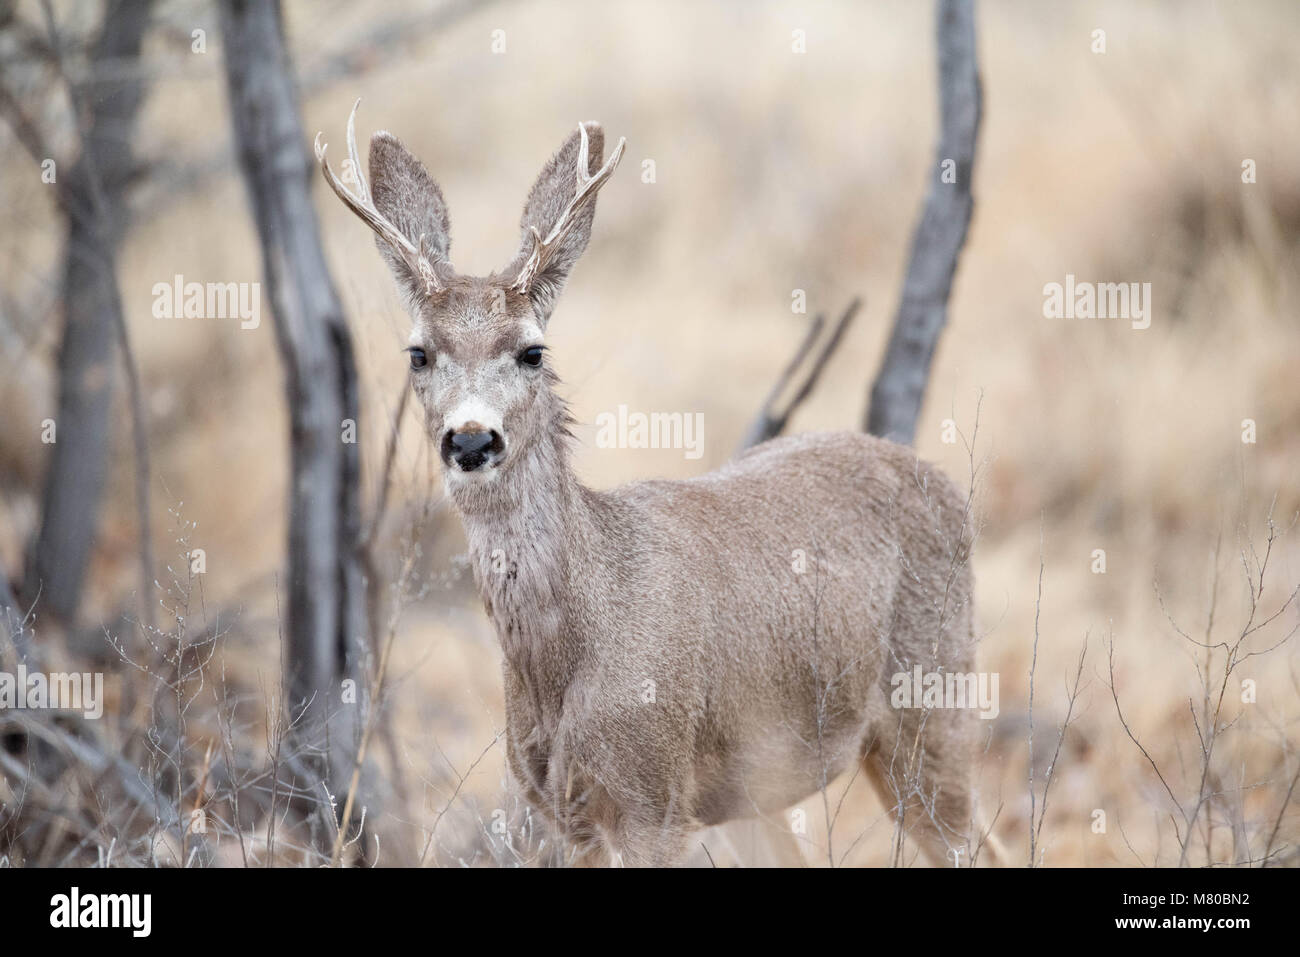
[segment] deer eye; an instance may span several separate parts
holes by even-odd
[[[534,367],[541,366],[544,346],[533,346],[525,349],[517,356],[519,363]]]
[[[416,347],[412,347],[407,350],[409,354],[410,361],[410,365],[413,370],[422,368],[426,366],[428,362],[428,357],[423,349]]]

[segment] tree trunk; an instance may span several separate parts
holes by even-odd
[[[936,344],[947,319],[947,306],[957,262],[966,237],[973,206],[971,183],[981,108],[981,90],[978,71],[973,0],[938,0],[936,8],[941,127],[930,187],[912,245],[908,270],[887,351],[871,391],[864,427],[870,433],[910,444],[913,440]]]
[[[289,494],[286,676],[291,718],[303,713],[301,744],[321,756],[329,733],[327,778],[335,795],[352,768],[360,704],[340,706],[341,681],[348,676],[364,687],[358,664],[364,640],[364,608],[357,548],[359,533],[359,451],[355,440],[358,400],[353,351],[342,308],[326,264],[310,190],[314,167],[299,118],[295,85],[286,47],[280,3],[224,0],[220,6],[224,35],[226,74],[235,141],[259,236],[290,415],[291,472]],[[352,421],[350,441],[345,441],[344,420]]]
[[[116,252],[126,230],[126,190],[133,168],[131,141],[144,89],[138,59],[151,8],[150,0],[116,0],[108,5],[92,59],[92,75],[84,85],[90,117],[80,156],[70,171],[56,170],[57,184],[68,220],[62,292],[65,316],[58,358],[59,384],[55,439],[43,488],[41,525],[30,550],[24,595],[67,623],[75,620],[95,532],[109,460],[113,397],[117,376],[117,330],[124,321],[115,271]]]

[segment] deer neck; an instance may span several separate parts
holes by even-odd
[[[557,408],[555,426],[520,452],[520,458],[487,483],[454,487],[452,497],[462,515],[477,586],[498,634],[508,666],[514,669],[529,695],[536,720],[541,727],[552,724],[582,654],[582,635],[569,621],[574,564],[581,564],[592,537],[591,493],[584,489],[570,467],[566,410]]]

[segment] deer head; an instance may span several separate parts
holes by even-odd
[[[560,290],[590,238],[597,191],[608,181],[623,154],[624,139],[602,166],[603,132],[597,123],[581,123],[544,167],[527,198],[521,220],[521,244],[508,266],[487,277],[460,276],[449,262],[449,219],[442,192],[420,161],[389,133],[376,132],[370,142],[368,179],[362,172],[354,135],[355,105],[346,127],[349,163],[343,182],[332,171],[319,133],[315,153],[327,182],[342,201],[376,233],[376,243],[392,271],[413,319],[409,345],[411,383],[425,410],[427,430],[439,448],[449,484],[490,483],[525,455],[532,446],[566,427],[563,406],[552,390],[556,379],[544,359],[544,333]]]

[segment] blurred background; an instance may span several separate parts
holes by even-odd
[[[974,556],[981,668],[1000,674],[1001,714],[985,728],[979,807],[1017,863],[1024,864],[1066,712],[1036,856],[1046,866],[1299,862],[1300,654],[1290,634],[1299,626],[1300,540],[1300,272],[1300,8],[1291,4],[983,2],[976,13],[984,108],[974,175],[975,211],[917,429],[916,450],[968,486],[973,466],[982,528]],[[787,431],[858,428],[888,336],[933,158],[938,116],[932,6],[911,2],[499,2],[285,2],[284,23],[307,142],[321,129],[339,163],[347,114],[359,97],[358,140],[387,128],[423,160],[448,199],[456,268],[486,274],[514,255],[521,204],[539,168],[581,119],[629,140],[622,167],[601,194],[592,241],[548,328],[548,345],[576,420],[576,468],[590,486],[700,474],[729,460],[815,312],[837,314],[854,295],[866,304]],[[284,376],[265,287],[261,323],[154,317],[155,282],[264,282],[260,245],[232,135],[220,16],[209,3],[157,2],[138,59],[144,82],[115,269],[145,415],[155,606],[187,578],[205,669],[170,773],[183,782],[177,807],[208,809],[207,831],[190,837],[104,805],[109,771],[66,739],[145,767],[148,787],[171,781],[138,738],[156,717],[149,675],[124,663],[122,651],[153,646],[139,628],[139,524],[129,394],[120,377],[111,401],[109,472],[75,615],[47,615],[25,576],[50,454],[41,423],[56,416],[66,223],[13,119],[25,115],[57,157],[77,157],[77,103],[13,23],[46,35],[49,13],[69,44],[94,44],[102,3],[5,4],[3,80],[11,98],[0,133],[0,559],[49,667],[105,671],[111,700],[102,727],[48,738],[65,757],[44,773],[16,738],[0,771],[0,853],[19,863],[96,863],[115,839],[119,863],[215,862],[309,861],[315,824],[269,839],[268,753],[280,678],[289,452]],[[370,835],[354,852],[380,864],[528,864],[538,841],[505,778],[500,652],[464,562],[465,545],[414,408],[402,413],[369,575],[394,639],[360,798]],[[407,316],[369,233],[314,175],[311,196],[357,360],[362,503],[370,517],[384,481],[391,429],[406,383]],[[704,413],[704,454],[596,447],[596,415],[618,408]],[[1120,320],[1044,318],[1044,284],[1077,280],[1151,283],[1150,328]],[[862,780],[851,781],[832,835],[836,863],[883,864],[892,825]],[[767,822],[701,836],[715,862],[765,863],[759,832]],[[826,822],[819,796],[807,802],[806,859],[826,864]],[[1036,636],[1031,809],[1028,688]],[[186,576],[186,555],[201,546],[204,572]],[[1229,663],[1224,643],[1259,625]],[[949,418],[974,446],[943,441]],[[794,289],[807,292],[808,314],[791,311]],[[1067,693],[1086,645],[1078,696]]]

